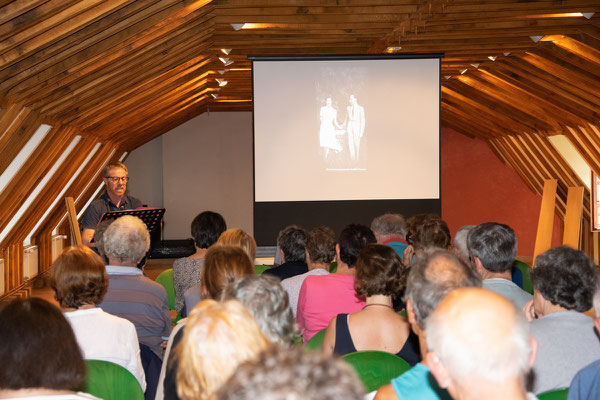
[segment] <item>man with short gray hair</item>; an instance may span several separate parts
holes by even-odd
[[[529,332],[529,326],[522,312],[515,307],[508,299],[494,292],[480,288],[461,288],[455,290],[446,297],[429,317],[426,324],[427,340],[431,352],[426,356],[432,372],[440,386],[447,389],[455,400],[472,399],[506,399],[523,400],[535,398],[526,392],[525,385],[525,377],[536,357],[536,342]]]
[[[482,287],[493,291],[512,301],[521,310],[527,302],[532,299],[532,295],[519,288],[512,280],[511,271],[517,252],[517,239],[513,230],[508,225],[492,222],[477,225],[468,235],[468,247],[471,257],[471,265],[483,280]]]
[[[371,229],[375,235],[377,243],[387,245],[393,248],[402,260],[404,251],[408,244],[405,239],[406,237],[406,223],[404,218],[401,214],[393,213],[387,213],[373,219],[371,225]]]
[[[481,281],[474,271],[453,254],[447,251],[438,249],[425,250],[423,254],[410,269],[405,297],[407,304],[407,315],[412,329],[419,338],[420,350],[423,361],[408,371],[396,378],[390,384],[380,388],[375,398],[377,400],[404,400],[408,399],[421,400],[427,400],[450,399],[447,391],[439,387],[431,375],[427,358],[428,346],[425,328],[428,317],[449,292],[457,288],[466,287],[477,287],[481,285]]]
[[[131,216],[123,216],[112,222],[103,234],[105,254],[109,261],[106,270],[108,277],[108,288],[103,300],[98,306],[108,313],[127,319],[135,325],[139,341],[148,347],[162,360],[164,352],[163,342],[168,339],[171,328],[171,319],[164,287],[144,276],[142,271],[136,266],[144,258],[149,249],[150,239],[146,226],[139,218]]]

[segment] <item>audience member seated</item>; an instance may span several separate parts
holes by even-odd
[[[351,314],[339,314],[331,320],[325,334],[322,351],[325,356],[333,354],[342,355],[358,351],[374,350],[387,352],[395,354],[414,366],[420,359],[418,339],[411,331],[408,321],[393,310],[392,297],[398,293],[403,293],[405,289],[407,272],[396,252],[389,246],[378,244],[368,244],[360,253],[355,267],[356,273],[354,285],[357,296],[366,299],[364,309]]]
[[[308,276],[304,281],[300,290],[296,320],[302,332],[304,343],[321,330],[327,327],[331,319],[339,313],[353,313],[361,310],[365,304],[363,299],[357,297],[354,288],[355,265],[360,251],[368,244],[376,242],[375,236],[369,228],[363,225],[351,224],[342,230],[336,247],[337,273],[320,276]]]
[[[379,389],[375,398],[377,400],[406,400],[410,399],[419,400],[427,400],[450,399],[448,392],[444,389],[440,388],[430,372],[430,367],[427,357],[428,348],[425,328],[428,317],[449,292],[455,289],[463,287],[476,287],[481,286],[481,280],[468,265],[455,255],[443,250],[431,249],[424,252],[416,264],[411,267],[408,277],[406,290],[407,314],[413,332],[418,336],[420,349],[423,361],[395,379],[391,383]]]
[[[258,276],[253,274],[237,280],[225,288],[221,300],[238,300],[246,306],[265,335],[272,343],[287,347],[293,346],[295,338],[299,335],[293,314],[289,304],[288,295],[281,285],[280,281],[275,277],[267,275]]]
[[[220,400],[298,400],[302,399],[313,400],[363,400],[364,390],[360,381],[351,366],[344,362],[335,358],[322,358],[315,352],[304,353],[299,349],[292,351],[275,347],[262,353],[257,361],[248,361],[240,365],[232,376],[221,388],[215,397]]]
[[[122,366],[130,371],[137,379],[144,391],[146,388],[146,381],[140,357],[140,349],[135,327],[130,321],[107,313],[96,306],[102,299],[106,291],[108,280],[102,260],[87,246],[67,248],[54,262],[50,274],[50,285],[55,292],[55,296],[73,330],[78,343],[85,359],[105,360]]]
[[[409,231],[407,235],[407,241],[411,244],[404,250],[403,263],[407,265],[413,264],[422,252],[426,249],[431,247],[438,248],[445,250],[449,248],[451,241],[450,233],[447,224],[438,216],[434,214],[419,214],[409,219]]]
[[[266,349],[271,345],[244,305],[237,301],[232,300],[221,303],[208,299],[201,302],[192,310],[185,326],[182,340],[176,351],[180,366],[177,371],[177,390],[179,397],[183,400],[204,400],[213,399],[216,392],[221,386],[233,373],[240,363],[257,358],[260,352]]]
[[[95,230],[94,235],[94,242],[96,246],[92,247],[91,246],[92,250],[96,252],[101,258],[103,260],[104,264],[108,264],[108,259],[105,254],[104,249],[104,240],[103,235],[106,230],[115,219],[107,219],[99,222]]]
[[[568,400],[595,400],[600,399],[600,360],[597,360],[588,365],[577,373],[571,382],[568,393]],[[600,285],[598,285],[593,300],[593,305],[595,313],[594,323],[596,330],[596,332],[600,334]]]
[[[104,233],[104,247],[105,253],[109,260],[106,270],[108,277],[108,289],[102,301],[98,306],[107,313],[124,318],[133,323],[136,328],[139,342],[147,346],[162,360],[165,342],[171,332],[171,321],[165,289],[159,284],[144,276],[142,271],[135,266],[145,257],[150,245],[150,238],[146,226],[139,218],[131,216],[123,216],[113,222]]]
[[[483,281],[482,287],[495,292],[509,299],[520,309],[532,299],[531,295],[512,282],[512,268],[517,252],[517,239],[512,229],[508,226],[503,224],[488,222],[476,226],[468,236],[468,248],[471,254],[471,265],[481,277]]]
[[[241,229],[236,228],[230,229],[222,233],[217,241],[217,245],[229,245],[241,247],[248,256],[252,264],[254,264],[256,257],[256,250],[257,246],[254,238]]]
[[[196,251],[193,255],[175,260],[173,267],[173,274],[175,293],[175,308],[177,312],[181,312],[185,306],[184,294],[190,287],[201,284],[201,273],[202,267],[207,250],[211,246],[216,242],[221,234],[227,229],[225,221],[221,215],[217,213],[209,211],[204,211],[195,217],[191,224],[191,233],[194,240]]]
[[[594,328],[594,320],[582,313],[590,309],[596,288],[597,280],[593,263],[585,253],[566,246],[559,246],[537,256],[531,278],[534,291],[533,300],[526,305],[525,310],[526,315],[531,321],[531,331],[538,343],[538,356],[532,370],[532,387],[535,394],[554,389],[568,387],[576,373],[591,362],[600,359],[600,342]]]
[[[294,316],[296,316],[298,303],[298,298],[301,286],[307,276],[316,275],[325,275],[329,274],[330,264],[334,261],[336,254],[336,242],[335,233],[329,227],[321,226],[310,231],[307,236],[305,255],[308,268],[308,272],[290,278],[284,279],[281,283],[288,294],[290,303]]]
[[[371,222],[371,228],[377,240],[377,243],[387,245],[393,248],[402,259],[404,251],[408,245],[406,241],[406,222],[403,216],[399,214],[387,213],[377,217]]]
[[[440,386],[447,389],[454,399],[507,399],[522,400],[531,399],[525,388],[525,376],[535,358],[535,341],[529,333],[529,326],[522,313],[509,300],[498,294],[482,288],[461,288],[450,293],[440,304],[426,322],[427,340],[431,352],[427,355],[431,370]]]
[[[207,251],[203,268],[202,269],[201,289],[204,299],[210,299],[219,300],[226,286],[245,276],[254,274],[254,268],[247,255],[240,247],[234,246],[221,245],[217,246],[213,246]],[[161,372],[161,378],[159,386],[163,380],[162,389],[162,393],[159,388],[159,393],[164,395],[165,400],[178,399],[177,392],[176,374],[178,370],[179,362],[177,358],[176,351],[171,351],[167,356],[167,364],[164,368],[164,381]],[[187,322],[187,318],[180,321],[173,331],[169,340],[171,344],[171,349],[176,350],[183,336],[183,328]]]
[[[279,246],[283,263],[279,266],[268,269],[263,273],[275,276],[282,280],[308,272],[308,268],[306,263],[305,254],[307,235],[305,230],[294,225],[287,227],[280,231],[277,240],[277,245]]]
[[[464,262],[468,265],[470,265],[470,256],[468,248],[468,236],[471,231],[475,228],[475,225],[466,225],[459,228],[454,236],[450,250],[452,252],[460,258]]]
[[[60,400],[97,399],[96,397],[83,393],[75,393],[74,389],[82,386],[86,376],[86,366],[72,329],[58,308],[39,298],[16,299],[0,308],[0,337],[2,341],[0,348],[0,359],[3,365],[0,369],[0,398],[13,398],[38,400],[55,399]]]

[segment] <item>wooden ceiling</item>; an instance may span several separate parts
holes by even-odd
[[[559,179],[557,212],[564,214],[567,187],[583,183],[548,141],[547,136],[564,134],[596,172],[600,172],[600,1],[594,0],[537,1],[509,0],[184,0],[0,0],[0,175],[43,122],[53,127],[34,155],[0,193],[0,232],[14,219],[18,203],[29,196],[74,137],[81,137],[65,164],[63,178],[55,177],[0,244],[7,263],[20,266],[21,243],[47,209],[51,208],[34,235],[39,243],[49,243],[49,234],[64,216],[64,206],[52,202],[66,184],[65,194],[77,198],[76,206],[80,210],[100,182],[99,168],[109,159],[114,159],[206,111],[252,110],[250,54],[360,54],[442,52],[442,125],[486,141],[501,159],[511,164],[533,191],[541,194],[544,178]],[[98,142],[102,143],[81,173],[77,168]],[[19,286],[20,276],[12,276],[8,288]],[[227,79],[228,85],[220,88],[214,78]],[[74,182],[67,184],[69,176],[79,174]],[[220,49],[232,49],[227,56]]]

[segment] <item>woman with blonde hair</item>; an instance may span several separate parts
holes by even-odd
[[[260,353],[270,347],[271,343],[264,335],[252,316],[243,304],[235,300],[231,300],[220,303],[214,300],[203,300],[192,311],[184,329],[183,339],[177,349],[177,356],[179,360],[179,367],[177,371],[177,393],[180,399],[185,400],[199,399],[204,400],[213,399],[217,391],[223,383],[229,379],[239,364],[256,359]]]
[[[244,230],[237,228],[232,228],[234,229],[229,229],[222,233],[217,241],[217,245],[228,245],[241,247],[250,259],[251,263],[255,263],[256,254],[256,250],[257,246],[254,238],[248,234]]]

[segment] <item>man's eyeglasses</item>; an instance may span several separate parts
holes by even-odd
[[[105,177],[105,178],[114,183],[118,183],[121,182],[126,183],[129,181],[129,177]]]

